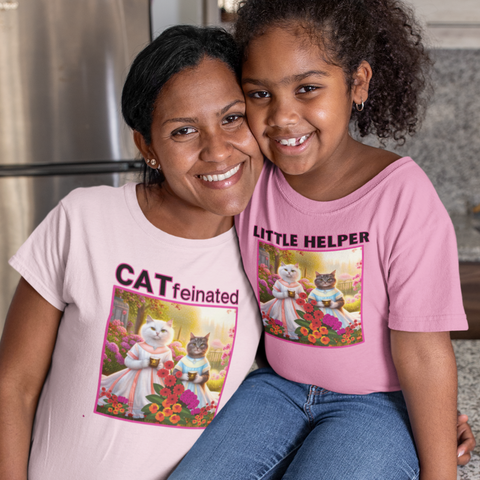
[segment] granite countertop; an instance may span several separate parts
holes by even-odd
[[[457,478],[461,480],[476,480],[480,479],[480,340],[452,340],[453,345],[457,361],[458,375],[458,407],[461,412],[469,416],[469,422],[476,438],[477,444],[470,461],[466,466],[458,467],[458,474]]]
[[[465,215],[452,215],[451,217],[454,225],[457,238],[459,261],[462,262],[480,262],[480,232],[474,228],[472,217]]]

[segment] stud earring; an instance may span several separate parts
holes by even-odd
[[[356,107],[357,111],[361,112],[362,111],[364,110],[364,103],[362,100],[361,104],[356,104]]]

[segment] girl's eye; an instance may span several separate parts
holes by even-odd
[[[305,86],[303,86],[298,89],[297,92],[298,93],[307,93],[312,92],[318,89],[318,87],[309,85]]]
[[[183,127],[181,128],[176,130],[172,132],[171,136],[184,136],[189,135],[196,132],[196,130],[192,127]]]
[[[231,114],[224,118],[222,124],[228,124],[236,122],[242,119],[243,119],[244,116],[240,114]]]
[[[266,91],[257,91],[249,94],[247,95],[251,98],[258,98],[256,99],[268,98],[270,97],[270,93]]]

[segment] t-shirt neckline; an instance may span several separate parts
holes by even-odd
[[[124,188],[125,196],[125,200],[130,213],[133,219],[144,233],[158,241],[173,247],[182,248],[187,248],[191,247],[198,248],[209,248],[225,244],[229,242],[236,241],[237,236],[233,226],[226,232],[215,237],[207,239],[187,239],[182,237],[178,237],[167,233],[154,226],[145,216],[139,205],[136,193],[136,189],[137,183],[130,182],[126,184]]]
[[[292,188],[287,181],[278,167],[272,164],[273,172],[273,179],[278,190],[289,204],[296,209],[303,213],[319,214],[332,213],[347,207],[364,198],[366,194],[373,190],[395,171],[404,165],[414,161],[409,157],[402,157],[389,165],[370,180],[358,189],[342,198],[330,201],[316,201],[303,196]]]

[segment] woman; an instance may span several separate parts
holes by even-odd
[[[145,184],[130,184],[118,189],[103,187],[76,190],[62,200],[10,261],[22,277],[9,310],[1,346],[0,478],[37,480],[102,478],[109,479],[165,479],[247,374],[255,355],[261,329],[253,294],[243,273],[231,216],[245,209],[262,167],[262,157],[246,123],[244,98],[237,80],[239,55],[230,36],[221,30],[204,30],[186,26],[170,28],[138,55],[126,80],[122,100],[123,114],[149,167]]]

